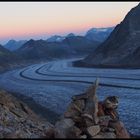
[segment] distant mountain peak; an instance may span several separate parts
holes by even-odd
[[[87,33],[92,32],[106,32],[114,29],[114,27],[107,27],[105,28],[91,28],[91,29],[87,31]]]
[[[113,27],[108,27],[104,28],[92,28],[88,30],[85,36],[86,38],[92,41],[96,41],[103,42],[106,38],[107,40],[107,38],[113,30],[115,28]]]
[[[68,37],[72,37],[76,35],[74,33],[70,33],[66,36]]]
[[[50,42],[60,42],[64,40],[66,38],[59,35],[55,35],[53,36],[52,36],[45,41]]]
[[[21,40],[17,41],[13,39],[9,40],[4,46],[5,48],[11,51],[14,51],[21,47],[26,41],[27,40]]]

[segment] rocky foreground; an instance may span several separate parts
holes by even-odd
[[[0,115],[1,113],[0,120],[0,138],[130,138],[129,134],[125,128],[123,124],[119,119],[119,116],[117,112],[118,102],[118,97],[114,96],[107,97],[103,102],[99,102],[97,97],[96,92],[98,85],[98,80],[96,80],[95,84],[89,88],[86,92],[80,95],[73,96],[71,102],[63,116],[54,125],[40,118],[28,107],[22,102],[18,100],[14,97],[8,93],[4,91],[0,91]]]
[[[28,107],[22,102],[17,100],[17,99],[8,93],[4,91],[0,91],[0,138],[41,138],[48,137],[49,135],[48,133],[53,127],[50,123],[42,120]]]

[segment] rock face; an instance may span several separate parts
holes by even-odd
[[[49,122],[41,121],[41,119],[33,112],[23,103],[19,101],[15,98],[6,92],[4,91],[0,91],[0,138],[36,138],[51,137],[53,134],[53,127]]]
[[[140,39],[139,41],[140,35],[140,17],[139,19],[140,11],[140,3],[139,5],[131,9],[131,11],[129,12],[121,23],[117,25],[113,31],[107,39],[107,40],[102,43],[95,51],[88,56],[82,61],[81,60],[81,65],[89,66],[106,67],[140,67]]]

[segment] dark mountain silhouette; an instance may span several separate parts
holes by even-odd
[[[70,36],[66,37],[63,41],[63,43],[68,44],[71,50],[75,52],[75,54],[79,55],[78,54],[82,55],[83,53],[83,55],[87,54],[92,51],[95,50],[95,49],[100,43],[96,41],[90,41],[84,37],[82,36]]]
[[[117,25],[106,41],[101,44],[96,50],[84,59],[83,61],[79,62],[80,63],[86,66],[94,66],[113,67],[140,67],[140,17],[140,3],[139,5],[131,9],[131,11],[129,12],[121,23]]]
[[[43,59],[60,58],[66,58],[74,56],[83,55],[87,54],[88,53],[92,50],[93,51],[99,44],[99,42],[91,41],[87,40],[85,37],[79,36],[67,36],[63,41],[59,42],[50,42],[43,40],[35,40],[37,41],[30,39],[32,40],[27,41],[22,47],[15,51],[15,53],[21,56],[25,59]]]
[[[0,47],[0,71],[2,71],[6,68],[10,66],[12,64],[16,63],[18,60],[16,55],[2,46],[1,44]]]
[[[47,42],[43,40],[36,40],[30,39],[32,40],[27,41],[23,46],[16,51],[17,54],[21,56],[25,59],[39,60],[44,59],[48,59],[55,58],[59,57],[60,58],[68,55],[69,54],[69,50],[68,50],[67,46],[63,46],[62,47],[61,42]]]
[[[14,41],[16,40],[10,40],[3,46],[7,49],[13,52],[18,58],[17,60],[22,60],[23,63],[23,60],[26,64],[26,60],[36,61],[36,60],[40,61],[42,59],[49,60],[47,59],[58,58],[66,58],[75,56],[88,55],[90,52],[95,50],[97,46],[101,43],[101,40],[106,37],[113,28],[96,28],[98,29],[93,28],[87,32],[86,36],[76,36],[75,34],[71,33],[65,36],[61,36],[57,35],[52,36],[46,40],[34,40],[32,39],[28,41],[26,40]],[[100,33],[100,38],[99,36]]]

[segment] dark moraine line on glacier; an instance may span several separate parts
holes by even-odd
[[[40,75],[50,76],[63,77],[91,77],[96,78],[97,76],[93,75],[93,74],[89,76],[89,74],[87,73],[83,73],[86,74],[88,75],[75,75],[75,74],[79,74],[78,73],[74,73],[74,74],[74,76],[70,75],[65,75],[67,74],[63,75],[49,74],[44,73],[40,72],[41,69],[47,65],[44,65],[39,68],[35,70],[35,74],[36,73]],[[140,82],[140,78],[126,78],[116,77],[110,76],[112,77],[108,76],[98,76],[99,79],[100,78],[104,78],[115,79],[130,80],[139,80]],[[52,72],[60,74],[63,74],[63,72],[58,72],[50,70],[49,70],[51,66],[51,64],[47,69],[48,72]],[[73,73],[66,73],[69,74],[73,74]]]
[[[37,81],[43,81],[54,82],[52,81],[57,82],[73,82],[80,83],[93,84],[93,82],[86,81],[74,80],[52,80],[42,79],[32,78],[24,75],[24,72],[30,68],[26,68],[28,69],[25,69],[18,74],[23,78],[30,80]],[[114,87],[121,88],[136,89],[140,89],[140,87],[134,87],[124,86],[116,85],[101,83],[98,84],[101,86]]]

